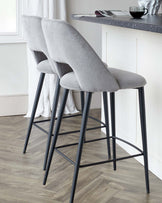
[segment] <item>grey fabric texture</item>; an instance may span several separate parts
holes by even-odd
[[[37,64],[37,68],[40,72],[47,73],[51,73],[55,74],[57,72],[53,64],[53,69],[51,65],[49,67],[49,62],[47,66],[47,61],[42,63],[40,63],[48,58],[49,58],[46,44],[43,33],[41,23],[42,18],[35,16],[27,16],[23,15],[22,18],[23,25],[25,37],[27,41],[28,46],[33,53],[35,59],[38,65]],[[44,64],[45,66],[42,65]]]
[[[104,64],[95,52],[84,38],[69,24],[64,21],[56,20],[42,19],[42,26],[47,46],[50,57],[51,58],[58,63],[63,63],[67,64],[71,67],[78,82],[81,91],[86,91],[90,92],[103,91],[108,91],[113,92],[118,90],[119,86],[117,82],[105,66]]]
[[[146,81],[144,77],[138,74],[132,72],[124,71],[119,69],[113,68],[108,68],[111,73],[115,78],[117,81],[119,85],[120,89],[126,89],[142,87],[146,85]]]
[[[37,16],[29,16],[23,15],[22,18],[24,30],[25,37],[27,41],[29,47],[32,51],[38,65],[38,70],[45,73],[56,74],[60,77],[67,73],[72,71],[72,70],[68,65],[63,63],[64,64],[57,63],[50,58],[48,52],[42,28],[41,22],[42,18]],[[47,58],[49,62],[46,61],[44,62]],[[40,64],[38,64],[42,61],[44,61]],[[57,52],[57,48],[55,51]]]
[[[44,60],[38,63],[37,67],[38,71],[43,72],[41,73],[54,74],[53,70],[51,68],[51,62],[50,64],[49,60],[45,59],[47,60]],[[56,66],[58,65],[59,67],[60,75],[63,75],[72,71],[72,69],[66,64],[55,64],[57,63],[53,64]]]
[[[72,73],[68,73],[63,76],[60,81],[60,85],[64,88],[72,90],[81,91],[81,89],[78,82],[74,72],[70,72]]]
[[[43,72],[41,73],[54,74],[51,68],[51,66],[48,60],[44,60],[42,61],[39,63],[38,63],[37,67],[38,71]]]
[[[108,68],[111,73],[117,81],[120,89],[125,89],[136,88],[144,86],[146,83],[146,81],[142,76],[135,73],[130,72],[121,70],[119,69],[112,68]],[[80,91],[81,89],[74,73],[74,72],[70,73],[69,73],[63,76],[60,81],[61,86],[68,89]]]
[[[42,18],[35,16],[27,16],[23,15],[22,18],[23,26],[24,30],[25,38],[27,41],[29,48],[34,51],[43,52],[48,58],[48,53],[47,48],[43,34],[42,30],[41,23]]]

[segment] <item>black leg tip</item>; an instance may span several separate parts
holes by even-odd
[[[150,192],[150,188],[147,189],[147,194],[151,193]]]
[[[43,182],[43,185],[46,185],[46,181],[47,183],[46,177]]]

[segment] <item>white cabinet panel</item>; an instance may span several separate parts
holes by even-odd
[[[138,40],[138,72],[143,75],[144,75],[147,80],[146,91],[146,98],[147,122],[148,136],[149,154],[156,160],[162,164],[162,158],[161,160],[162,154],[162,109],[162,35],[158,34],[141,32],[141,34]],[[138,133],[138,137],[139,139],[139,135]]]
[[[151,171],[157,175],[158,177],[162,179],[162,110],[162,43],[162,35],[160,34],[124,28],[103,25],[102,30],[102,52],[103,50],[102,56],[104,61],[108,63],[109,66],[138,73],[144,76],[147,80],[147,84],[145,88],[147,129],[148,133],[149,166]],[[123,90],[116,93],[116,115],[117,117],[116,121],[117,125],[117,136],[118,136],[130,141],[137,146],[141,147],[141,135],[139,119],[138,106],[138,102],[137,91],[133,90]],[[130,153],[134,152],[125,145],[122,145],[124,149]],[[138,159],[141,161],[143,159]]]
[[[115,68],[119,68],[123,70],[129,70],[133,72],[136,72],[136,38],[135,40],[133,31],[130,35],[123,29],[122,31],[120,28],[109,26],[104,26],[103,28],[105,35],[105,39],[103,39],[103,47],[106,51],[105,59],[104,60],[108,65],[110,67]],[[116,120],[117,132],[117,136],[127,140],[135,142],[136,138],[136,91],[124,90],[116,93]]]

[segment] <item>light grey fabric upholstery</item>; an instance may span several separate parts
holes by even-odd
[[[110,71],[117,81],[119,85],[120,89],[126,89],[142,87],[146,84],[146,81],[144,77],[138,74],[126,71],[125,71],[118,69],[113,68],[109,68],[109,72]]]
[[[27,41],[29,48],[33,51],[41,52],[44,53],[48,58],[48,53],[47,48],[43,34],[42,30],[41,23],[42,18],[35,16],[27,16],[23,15],[22,18],[24,31],[25,37]]]
[[[94,51],[85,39],[69,24],[64,21],[58,20],[54,20],[42,19],[42,26],[49,54],[52,59],[58,63],[65,63],[69,65],[73,70],[77,81],[82,91],[94,92],[99,91],[115,91],[119,89],[119,85],[115,79],[107,69],[101,60]],[[73,74],[68,74],[71,75]]]
[[[42,61],[39,63],[38,63],[37,67],[38,71],[43,72],[41,73],[53,74],[53,72],[51,68],[51,66],[48,60],[44,60]]]
[[[117,81],[120,89],[125,89],[136,88],[144,86],[146,84],[146,80],[141,76],[137,74],[130,72],[117,69],[113,68],[109,68],[109,70],[114,77]],[[73,72],[65,75],[61,78],[60,83],[62,87],[73,90],[77,90],[80,91],[81,89],[74,73],[75,72]]]
[[[86,41],[72,26],[67,23],[63,21],[57,20],[52,20],[42,19],[42,25],[44,34],[50,56],[54,61],[62,63],[68,63],[74,71],[65,75],[61,79],[60,84],[65,88],[71,89],[91,92],[102,91],[106,91],[113,92],[119,89],[136,88],[144,86],[146,84],[146,80],[141,76],[135,73],[130,72],[112,68],[108,68],[101,60]],[[55,50],[57,47],[57,53]]]
[[[41,23],[42,18],[35,16],[24,16],[26,15],[22,16],[23,25],[25,37],[27,41],[28,46],[33,53],[33,54],[38,65],[37,64],[37,68],[40,72],[47,73],[55,74],[56,72],[55,68],[53,68],[53,70],[51,65],[50,67],[48,61],[42,62],[48,58],[48,53],[46,44],[43,33]]]
[[[72,73],[68,73],[63,76],[60,81],[60,85],[65,88],[67,89],[81,91],[81,89],[78,82],[74,72],[70,72]]]
[[[29,47],[33,52],[35,58],[38,65],[37,67],[39,71],[43,72],[44,73],[56,74],[60,77],[64,75],[64,74],[72,71],[72,70],[67,64],[63,64],[57,63],[56,65],[56,62],[51,60],[49,56],[46,44],[44,37],[42,28],[41,23],[42,18],[41,17],[33,16],[29,16],[23,15],[22,17],[24,30],[25,36],[26,39]],[[46,61],[44,62],[47,58],[49,62]],[[57,52],[57,47],[55,51]]]

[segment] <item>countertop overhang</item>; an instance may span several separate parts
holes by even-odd
[[[89,22],[101,24],[116,26],[121,27],[127,28],[140,30],[153,32],[158,33],[162,33],[162,14],[154,15],[148,15],[144,16],[140,19],[135,19],[130,16],[122,16],[106,17],[102,17],[84,16],[80,16],[76,14],[73,14],[72,17],[73,20],[77,20]]]

